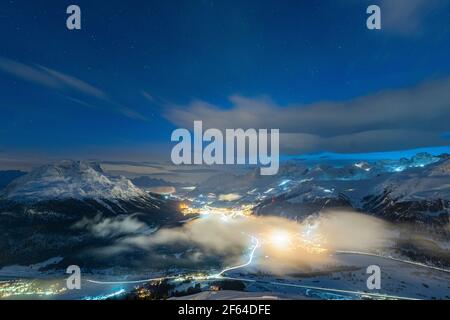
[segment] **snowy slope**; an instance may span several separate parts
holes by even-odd
[[[393,174],[384,181],[374,187],[369,196],[363,198],[363,210],[367,211],[394,221],[403,221],[438,225],[444,227],[444,232],[448,232],[445,226],[449,224],[450,202],[450,160],[443,160],[423,168],[412,168],[399,173]]]
[[[374,194],[379,194],[387,191],[392,199],[399,201],[435,200],[439,199],[444,200],[450,200],[450,160],[447,160],[431,165],[425,168],[416,168],[403,171],[392,176],[381,184],[376,186]]]

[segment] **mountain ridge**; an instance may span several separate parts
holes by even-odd
[[[124,200],[146,196],[145,192],[135,186],[130,180],[123,177],[113,178],[106,176],[102,170],[99,164],[80,161],[75,161],[66,160],[42,166],[14,180],[0,193],[0,197],[6,200],[21,202],[35,202],[51,200],[78,199],[106,199],[111,200],[116,199],[120,199]]]

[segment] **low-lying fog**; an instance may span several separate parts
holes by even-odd
[[[161,229],[151,233],[140,232],[130,233],[133,228],[142,231],[143,227],[135,217],[120,221],[98,221],[89,228],[103,237],[112,233],[106,229],[127,230],[112,246],[99,249],[94,252],[106,258],[138,251],[148,267],[162,268],[160,267],[206,268],[211,265],[218,269],[245,264],[249,260],[254,247],[257,246],[250,268],[256,271],[264,271],[279,274],[320,269],[327,266],[332,266],[334,262],[333,252],[337,250],[347,250],[368,252],[391,245],[393,240],[398,234],[386,223],[376,218],[359,213],[347,211],[328,211],[317,216],[313,216],[301,223],[278,217],[254,216],[231,218],[213,214],[203,216],[190,221],[179,227]]]

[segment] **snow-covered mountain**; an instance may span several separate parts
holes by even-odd
[[[155,221],[177,220],[182,217],[177,208],[176,204],[170,201],[166,201],[160,197],[148,193],[135,186],[131,181],[123,177],[110,177],[106,175],[98,164],[79,161],[62,161],[57,163],[46,165],[36,169],[31,172],[12,181],[0,194],[0,210],[4,211],[8,210],[18,213],[55,215],[69,219],[100,213],[108,215],[142,213],[151,213],[148,218]]]
[[[147,193],[133,185],[131,181],[122,177],[115,178],[107,176],[98,165],[85,162],[63,161],[54,164],[46,165],[16,179],[7,186],[0,195],[0,265],[20,263],[33,263],[57,256],[68,258],[76,256],[88,248],[103,245],[112,245],[116,237],[120,237],[125,232],[132,230],[143,232],[156,229],[165,225],[178,224],[186,218],[179,210],[176,202]],[[85,264],[93,263],[93,260],[82,259]]]
[[[416,201],[425,200],[450,199],[450,159],[425,168],[418,168],[407,170],[391,176],[381,184],[375,187],[375,193],[382,193],[386,191],[389,193],[392,198],[403,201]]]
[[[280,176],[272,177],[268,179],[260,178],[248,175],[240,177],[240,184],[249,184],[248,188],[255,188],[253,192],[240,199],[240,201],[260,202],[256,209],[258,214],[273,214],[301,218],[317,212],[325,208],[336,207],[349,207],[396,222],[404,222],[435,225],[441,228],[446,226],[449,222],[450,206],[450,160],[446,154],[439,157],[421,153],[409,159],[389,160],[370,162],[357,161],[341,166],[335,166],[328,164],[316,164],[306,168],[301,164],[292,163],[284,164],[280,167]],[[224,179],[218,180],[210,179],[209,181],[220,193],[220,187],[225,188],[225,192],[232,190],[240,190],[240,185]]]
[[[198,185],[194,193],[199,194],[216,193],[214,194],[239,193],[246,193],[247,191],[257,189],[258,192],[264,192],[271,188],[286,189],[283,181],[288,180],[294,182],[289,185],[296,186],[295,182],[304,181],[314,181],[315,184],[333,184],[329,182],[344,181],[342,182],[350,181],[350,187],[354,182],[359,184],[359,181],[372,179],[379,180],[378,177],[382,175],[395,174],[408,170],[416,168],[421,169],[445,159],[445,155],[440,157],[432,155],[428,153],[420,153],[410,158],[403,158],[395,160],[381,160],[369,162],[360,160],[348,161],[340,165],[337,165],[330,162],[307,164],[299,160],[290,160],[281,164],[278,174],[273,176],[260,176],[258,168],[243,174],[235,174],[225,173],[211,176],[205,181]]]
[[[416,221],[425,222],[430,221],[439,222],[444,225],[449,222],[450,204],[450,160],[443,160],[425,167],[413,168],[391,175],[381,183],[375,186],[369,196],[364,199],[364,209],[374,213],[394,220],[407,221]]]
[[[134,186],[132,182],[124,177],[114,178],[107,177],[103,172],[100,166],[80,161],[62,161],[57,163],[43,166],[15,180],[7,186],[1,195],[5,199],[22,202],[69,199],[120,199],[124,200],[146,196],[145,192]]]

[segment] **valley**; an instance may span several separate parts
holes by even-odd
[[[434,157],[421,154],[412,159],[373,163],[358,162],[341,167],[318,164],[312,167],[296,162],[282,163],[278,177],[260,176],[254,169],[239,175],[213,176],[194,188],[177,187],[175,192],[162,195],[144,191],[125,178],[109,176],[100,166],[76,162],[65,162],[40,168],[11,182],[2,192],[1,213],[0,298],[19,299],[30,296],[48,299],[104,299],[215,298],[227,293],[235,299],[249,295],[281,299],[448,299],[450,279],[448,212],[448,192],[443,181],[447,181],[450,166],[446,156]],[[73,263],[82,269],[82,290],[68,290],[65,285],[65,268]],[[381,290],[368,290],[366,268],[370,265],[381,266]],[[417,180],[424,184],[426,195],[417,186]]]

